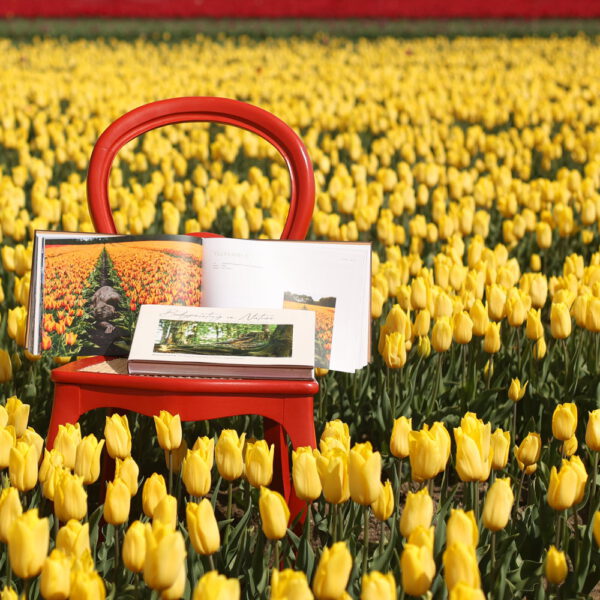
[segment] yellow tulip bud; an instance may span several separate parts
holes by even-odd
[[[35,577],[41,572],[44,561],[48,553],[49,541],[49,527],[48,518],[38,518],[38,509],[36,508],[28,511],[15,518],[8,534],[8,552],[11,568],[18,577],[25,579]]]
[[[438,474],[440,464],[443,460],[442,455],[442,449],[437,438],[430,429],[424,428],[422,430],[416,431],[410,431],[408,435],[409,443],[409,457],[411,468],[411,474],[413,481],[421,482],[432,478]]]
[[[324,549],[315,573],[312,586],[313,591],[317,600],[338,600],[344,592],[347,585],[352,568],[352,558],[345,542],[341,541],[334,544],[330,547]]]
[[[332,503],[337,504],[347,501],[350,495],[348,464],[348,454],[338,448],[326,452],[322,452],[317,458],[317,468],[322,486],[324,496],[326,501]]]
[[[154,416],[154,421],[159,444],[162,449],[170,451],[178,449],[182,442],[182,429],[180,416],[178,414],[174,416],[167,411],[161,410],[158,416]]]
[[[40,462],[43,450],[44,444],[44,440],[32,427],[28,427],[23,434],[20,439],[20,441],[23,441],[35,448],[38,463]]]
[[[597,409],[589,413],[589,418],[586,429],[585,442],[589,449],[595,451],[600,451],[600,409]]]
[[[596,541],[596,545],[600,547],[600,511],[596,511],[593,517],[593,533],[595,541]]]
[[[499,284],[492,284],[486,291],[488,314],[489,318],[495,321],[500,321],[505,315],[505,308],[507,297],[506,292]]]
[[[348,425],[340,420],[336,419],[327,423],[326,424],[320,439],[320,448],[322,453],[329,448],[337,447],[347,453],[350,451],[350,438]],[[333,445],[329,444],[331,439],[334,443]]]
[[[492,531],[498,531],[504,528],[508,522],[514,501],[514,495],[512,491],[509,478],[500,478],[495,480],[487,491],[483,509],[483,523],[486,528]]]
[[[574,436],[568,440],[565,440],[562,445],[562,451],[566,457],[570,457],[577,451],[578,447],[578,439]]]
[[[390,518],[395,506],[393,490],[390,481],[386,480],[385,484],[380,484],[380,491],[376,500],[371,505],[375,517],[380,521],[385,521]]]
[[[71,519],[82,520],[87,512],[87,494],[83,486],[83,478],[79,476],[71,474],[68,470],[64,469],[56,474],[54,500],[54,508],[55,514],[59,521],[65,523]]]
[[[221,432],[215,448],[215,457],[218,471],[221,476],[228,481],[233,481],[242,475],[244,465],[242,453],[245,439],[245,433],[238,437],[237,431],[226,429]]]
[[[551,306],[550,320],[551,324],[551,335],[556,339],[566,339],[571,333],[571,318],[567,306],[561,302],[553,302]]]
[[[174,584],[179,574],[186,555],[185,546],[182,534],[165,525],[161,521],[156,521],[151,525],[146,523],[146,553],[144,565],[144,580],[147,585],[154,590],[165,590]]]
[[[408,492],[405,505],[400,520],[399,526],[402,536],[408,537],[416,527],[421,526],[425,528],[430,527],[433,516],[433,502],[426,488],[422,488],[419,492]]]
[[[469,313],[473,323],[473,333],[479,337],[484,336],[487,330],[489,319],[488,313],[480,299],[476,299],[471,308]]]
[[[442,317],[436,321],[433,327],[431,339],[431,344],[436,352],[444,352],[448,350],[452,341],[452,328],[448,317]]]
[[[377,571],[373,571],[363,575],[361,585],[361,600],[395,600],[397,596],[396,591],[396,583],[393,574],[390,572],[385,575]]]
[[[123,459],[131,455],[131,435],[128,422],[126,415],[120,415],[116,413],[106,418],[106,422],[104,432],[108,454],[113,458],[118,458]]]
[[[60,550],[54,549],[45,560],[42,568],[40,580],[40,590],[42,597],[48,600],[65,600],[70,597],[71,577],[71,567],[72,559]]]
[[[174,583],[168,588],[162,591],[160,595],[160,600],[180,600],[184,593],[186,585],[186,565],[184,560],[181,566]]]
[[[142,491],[142,501],[143,511],[148,517],[152,518],[157,505],[167,494],[167,490],[165,480],[163,476],[154,472],[144,483]]]
[[[7,399],[5,407],[8,415],[8,425],[14,426],[16,438],[18,438],[22,436],[27,428],[27,426],[30,410],[30,405],[22,403],[18,397],[12,396]]]
[[[146,546],[145,525],[140,521],[136,519],[129,527],[124,537],[123,543],[122,554],[123,562],[127,569],[135,573],[141,572],[144,566],[146,551]]]
[[[268,539],[275,540],[283,538],[286,533],[290,515],[289,509],[285,500],[280,494],[263,486],[260,488],[259,507],[263,532]]]
[[[467,311],[461,311],[454,316],[453,323],[453,338],[456,343],[463,344],[467,344],[471,341],[473,333],[473,322]]]
[[[526,327],[526,338],[533,340],[537,340],[543,337],[544,330],[541,321],[541,310],[536,310],[532,308],[527,312]]]
[[[576,497],[577,491],[578,476],[576,470],[566,461],[564,460],[559,472],[553,465],[550,474],[550,478],[548,487],[547,498],[548,504],[555,510],[564,510],[573,506]]]
[[[38,480],[38,460],[36,448],[24,442],[17,442],[16,445],[10,448],[9,461],[9,473],[11,485],[22,492],[31,490],[36,484]]]
[[[70,600],[104,600],[106,596],[106,591],[104,582],[101,576],[96,572],[92,570],[87,571],[75,569],[71,580]]]
[[[393,332],[386,335],[382,355],[386,365],[390,368],[402,368],[406,363],[407,358],[406,353],[406,344],[404,334],[397,332]]]
[[[17,443],[14,427],[10,425],[0,429],[0,468],[5,468],[9,466],[11,450]]]
[[[456,445],[456,470],[462,481],[484,481],[488,478],[491,467],[492,452],[491,447],[491,423],[484,424],[480,419],[469,419],[467,424],[464,417],[460,427],[454,429],[454,434]]]
[[[56,539],[56,547],[68,555],[75,559],[89,554],[90,550],[89,523],[82,524],[78,520],[72,519],[59,529]]]
[[[196,552],[203,555],[209,555],[218,551],[221,543],[219,529],[212,506],[208,499],[203,499],[199,504],[188,502],[186,506],[186,520],[191,542]]]
[[[545,574],[546,578],[551,584],[560,585],[564,582],[568,573],[568,568],[564,552],[557,550],[555,546],[551,545],[547,553],[545,564]]]
[[[5,349],[0,349],[0,383],[5,383],[12,380],[13,374],[12,365],[9,353]]]
[[[256,442],[247,444],[245,456],[245,474],[250,484],[256,487],[260,487],[270,485],[273,474],[274,445],[269,446],[265,440],[259,440]]]
[[[578,504],[583,501],[585,494],[585,487],[588,479],[588,475],[582,460],[577,456],[571,456],[569,461],[563,461],[568,463],[575,471],[577,475],[577,487],[575,497],[574,504]]]
[[[511,380],[511,384],[509,388],[508,395],[513,402],[517,402],[523,398],[527,388],[528,382],[526,382],[524,386],[522,386],[519,379],[516,378]]]
[[[546,249],[550,247],[552,243],[552,230],[549,224],[545,222],[538,222],[536,225],[536,241],[540,249]]]
[[[415,277],[412,282],[411,287],[411,306],[413,310],[420,310],[424,309],[427,305],[427,286],[424,277]]]
[[[479,533],[477,524],[473,510],[466,512],[461,509],[451,509],[451,514],[446,526],[446,545],[450,546],[455,543],[462,543],[476,548],[479,540]]]
[[[217,573],[217,571],[210,571],[202,576],[197,584],[193,595],[192,600],[239,600],[240,596],[240,584],[238,579],[234,578],[229,579],[224,576]]]
[[[515,448],[515,454],[518,461],[522,463],[526,467],[532,465],[538,462],[541,451],[541,438],[539,434],[535,433],[529,433],[522,441],[518,448]]]
[[[416,314],[415,319],[413,326],[413,334],[418,337],[423,337],[428,335],[430,329],[431,321],[431,316],[429,310],[423,309]]]
[[[412,544],[418,546],[426,546],[433,550],[434,544],[434,526],[427,528],[421,525],[416,526],[406,540],[408,544]]]
[[[12,487],[3,488],[0,498],[0,541],[4,542],[8,542],[9,532],[11,527],[15,519],[20,516],[23,512],[22,506],[19,498],[19,494],[16,488]]]
[[[89,484],[93,483],[98,479],[100,472],[100,460],[102,449],[104,445],[104,440],[98,441],[94,435],[90,434],[82,439],[77,446],[74,467],[75,474],[82,476],[84,484]]]
[[[313,595],[310,589],[305,573],[288,569],[281,571],[274,567],[271,578],[271,591],[270,600],[313,600]]]
[[[130,501],[131,497],[129,488],[123,480],[117,478],[112,482],[108,482],[106,492],[104,507],[104,518],[106,522],[114,525],[118,525],[127,521],[129,517],[130,507]]]
[[[197,438],[192,448],[193,451],[200,451],[203,458],[206,463],[211,470],[214,463],[214,438],[210,438],[206,436],[202,436]]]
[[[63,425],[59,425],[58,432],[54,444],[54,448],[62,454],[63,458],[63,465],[69,469],[74,469],[75,466],[76,456],[78,446],[82,440],[79,422],[74,425],[70,424]]]
[[[177,525],[177,501],[174,496],[167,494],[162,497],[155,507],[153,513],[153,521],[160,521],[165,525],[173,529],[175,529]]]
[[[474,548],[471,546],[461,543],[454,543],[446,548],[443,555],[444,575],[447,588],[450,592],[460,582],[476,588],[480,587],[480,577],[479,570]]]
[[[510,446],[510,433],[499,428],[494,431],[491,437],[492,457],[492,469],[497,470],[503,469],[507,465]]]
[[[475,588],[459,581],[449,593],[449,600],[484,600],[486,599],[485,595],[481,589]]]
[[[552,418],[552,428],[553,436],[557,439],[563,441],[570,439],[575,433],[577,425],[577,406],[573,403],[565,403],[557,406],[554,411]]]
[[[301,499],[307,502],[311,502],[317,499],[321,495],[322,487],[317,467],[317,461],[318,451],[314,450],[310,447],[298,447],[292,453],[292,478],[296,495]]]
[[[493,354],[499,351],[501,346],[500,331],[500,323],[490,322],[487,327],[485,334],[483,343],[483,347],[484,351],[490,354]]]
[[[425,545],[421,546],[410,544],[405,544],[401,557],[400,562],[402,578],[402,586],[405,592],[412,596],[421,596],[427,593],[430,588],[435,576],[436,568],[432,548]]]
[[[203,450],[200,449],[196,450],[187,450],[186,456],[182,465],[182,479],[188,493],[193,496],[199,497],[203,497],[210,491],[211,483],[211,466],[207,462]]]
[[[115,478],[121,479],[127,486],[132,497],[138,492],[138,486],[139,468],[137,464],[131,456],[129,456],[123,459],[117,458],[115,462]]]
[[[421,358],[426,358],[430,355],[431,351],[431,343],[428,336],[420,337],[418,343],[417,348],[417,352]]]
[[[398,458],[406,458],[409,454],[409,433],[412,429],[412,420],[402,416],[397,419],[394,422],[390,443],[390,450],[393,455]]]
[[[364,506],[371,505],[377,498],[380,491],[381,473],[381,456],[379,452],[374,452],[369,441],[361,444],[355,444],[350,451],[348,464],[350,493],[352,500]]]

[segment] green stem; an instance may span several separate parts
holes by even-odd
[[[119,569],[120,556],[119,535],[119,526],[114,524],[114,538],[115,548],[114,559],[115,577],[115,581],[118,577]]]
[[[595,505],[595,496],[597,480],[599,453],[594,450],[593,455],[592,480],[589,500],[590,504],[589,505],[592,509]],[[590,518],[593,518],[593,513],[590,513]]]
[[[519,482],[518,491],[515,499],[513,520],[514,518],[515,522],[518,515],[518,511],[520,503],[521,494],[525,476],[525,469],[523,469],[521,477]]]
[[[232,505],[233,493],[233,482],[229,480],[228,485],[228,492],[227,511],[226,515],[227,523],[224,542],[224,545],[226,545],[230,534],[231,526]]]
[[[212,555],[208,555],[208,560],[210,567],[211,571],[212,571],[216,570],[213,556]]]
[[[29,595],[31,584],[31,578],[27,578],[24,583],[24,587],[23,594],[22,598],[24,598],[24,600],[29,600]]]
[[[517,421],[517,406],[518,402],[513,402],[513,412],[512,425],[511,438],[514,444],[515,442],[516,444]]]
[[[172,450],[168,450],[168,467],[169,471],[168,490],[169,495],[173,494],[172,493],[173,485],[173,461]]]
[[[311,541],[311,517],[312,519],[311,510],[311,506],[312,506],[310,501],[307,501],[307,509],[305,526],[306,528],[306,534],[309,545],[310,545]]]
[[[560,546],[562,527],[562,511],[560,511],[557,515],[557,517],[555,525],[555,547],[560,550]]]
[[[331,504],[332,512],[331,532],[332,542],[334,543],[338,541],[337,533],[337,527],[339,504]]]
[[[565,383],[565,389],[569,388],[570,377],[569,370],[570,365],[569,364],[569,357],[567,349],[567,344],[566,339],[561,339],[561,343],[564,355],[564,361]]]
[[[8,550],[7,548],[5,553],[6,559],[6,578],[7,584],[6,582],[7,587],[10,587],[12,583],[12,571],[10,562],[8,554]]]
[[[275,539],[274,544],[274,562],[273,567],[279,569],[280,567],[280,547],[279,549],[280,541]]]
[[[367,574],[368,562],[368,553],[369,539],[368,535],[369,519],[369,506],[363,506],[363,535],[364,539],[362,569],[363,576]]]

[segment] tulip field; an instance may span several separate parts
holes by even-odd
[[[600,46],[595,33],[549,36],[382,36],[201,34],[0,37],[0,469],[0,598],[91,599],[293,600],[484,599],[600,598]],[[105,128],[126,111],[157,99],[191,95],[232,97],[268,109],[295,129],[306,145],[315,169],[316,203],[308,239],[372,242],[372,360],[354,375],[317,369],[320,390],[314,401],[317,448],[289,448],[293,486],[304,508],[296,515],[272,485],[274,448],[266,443],[258,416],[184,424],[168,407],[153,419],[94,411],[61,428],[52,449],[45,445],[52,402],[51,369],[76,358],[50,353],[79,347],[77,322],[87,307],[82,285],[96,269],[101,251],[91,245],[77,258],[81,281],[61,282],[60,294],[48,294],[42,357],[24,350],[34,230],[94,231],[86,203],[86,169],[94,143]],[[110,200],[118,232],[135,234],[213,231],[230,237],[279,238],[287,215],[290,184],[286,166],[275,150],[257,136],[231,127],[195,123],[165,127],[128,143],[117,156],[110,177]],[[157,274],[177,258],[167,253],[140,266],[141,246],[111,255],[111,272],[126,286],[128,311],[163,293]],[[195,282],[181,279],[181,294],[196,299]],[[61,280],[61,250],[54,255],[55,281]]]

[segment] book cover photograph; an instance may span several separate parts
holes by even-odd
[[[41,293],[43,312],[41,316],[40,346],[43,351],[52,350],[53,354],[66,355],[78,354],[127,356],[140,306],[144,304],[159,304],[199,306],[201,302],[202,244],[184,238],[180,240],[156,239],[138,239],[130,237],[86,240],[79,238],[53,240],[45,239]]]

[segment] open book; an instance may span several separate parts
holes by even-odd
[[[27,349],[34,354],[128,356],[141,304],[158,304],[228,308],[296,309],[313,311],[315,315],[315,366],[350,372],[367,365],[370,354],[370,282],[371,244],[294,241],[248,240],[183,236],[129,236],[38,231],[35,236],[28,320]]]

